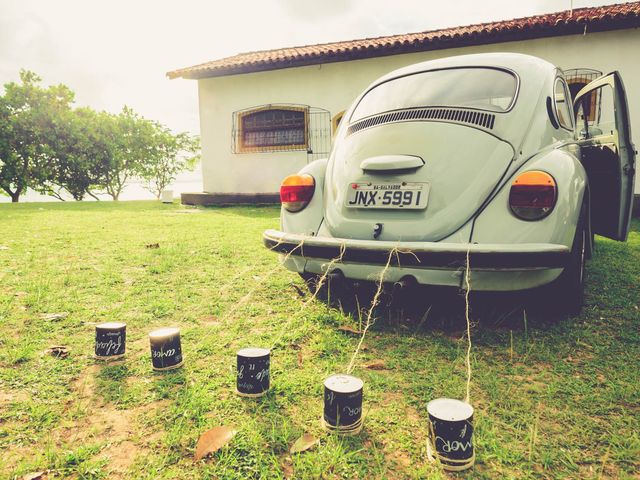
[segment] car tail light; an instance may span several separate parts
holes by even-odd
[[[547,216],[553,209],[555,205],[557,197],[557,190],[554,178],[548,173],[541,171],[529,171],[521,174],[512,182],[509,198],[509,204],[511,209],[516,216],[524,220],[538,220]]]
[[[282,205],[285,209],[291,212],[297,212],[305,208],[313,197],[315,186],[315,180],[311,175],[305,174],[300,175],[291,175],[285,178],[282,183],[280,189],[280,197]]]

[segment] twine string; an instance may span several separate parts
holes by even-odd
[[[370,327],[374,322],[372,319],[373,312],[379,301],[379,299],[383,289],[383,281],[386,273],[390,266],[392,257],[396,255],[399,263],[398,248],[394,247],[390,252],[385,266],[380,273],[378,282],[378,286],[368,311],[364,327],[359,341],[347,369],[347,374],[351,373],[354,367],[355,361],[359,352],[367,332]]]
[[[327,265],[323,274],[316,283],[315,290],[311,297],[304,301],[301,308],[298,313],[304,312],[306,308],[317,296],[332,270],[334,265],[343,259],[346,249],[346,245],[343,241],[341,244],[339,256],[332,259]],[[284,336],[293,322],[296,318],[296,316],[292,316],[283,326],[269,349],[273,350]]]
[[[234,285],[237,280],[250,271],[254,268],[253,266],[249,266],[244,269],[237,273],[237,274],[233,276],[231,280],[221,287],[218,293],[220,295],[225,292]]]
[[[335,264],[342,261],[346,250],[346,243],[342,242],[341,244],[339,256],[332,259],[327,265],[323,274],[316,283],[316,287],[314,292],[312,296],[303,303],[303,306],[305,306],[314,300],[317,296],[332,270]]]
[[[471,323],[469,313],[470,306],[469,297],[471,287],[470,284],[470,254],[471,244],[469,243],[466,254],[466,262],[464,278],[465,278],[465,313],[467,332],[467,339],[466,364],[467,373],[466,386],[466,393],[465,402],[470,403],[470,390],[472,370],[471,367],[471,351],[472,347],[471,330]]]
[[[261,286],[278,271],[281,269],[281,265],[278,264],[261,277],[251,289],[224,315],[222,320],[225,321],[231,318],[239,308],[247,303]],[[302,248],[304,243],[304,239],[291,250],[282,257],[282,262],[284,262],[297,250]]]

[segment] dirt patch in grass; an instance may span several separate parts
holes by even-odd
[[[92,399],[95,397],[96,383],[96,377],[100,370],[101,366],[99,365],[91,365],[82,372],[77,379],[73,382],[71,387],[75,397],[74,401],[77,400],[83,400]]]
[[[109,478],[119,479],[129,478],[128,469],[138,457],[144,455],[159,438],[159,434],[140,437],[139,419],[151,415],[166,405],[167,401],[158,401],[122,410],[112,403],[104,401],[97,391],[97,378],[103,366],[98,364],[87,367],[72,384],[73,395],[67,410],[75,409],[82,418],[75,418],[52,432],[52,438],[57,446],[66,446],[74,448],[89,443],[104,445],[96,456],[97,460],[106,460],[106,469]]]
[[[221,323],[219,317],[213,315],[209,315],[204,317],[200,319],[200,324],[205,327],[217,327],[221,325]]]
[[[0,409],[4,409],[13,403],[22,402],[28,400],[29,396],[28,394],[22,391],[0,391]]]
[[[96,459],[106,459],[110,478],[127,478],[127,470],[137,456],[142,453],[143,447],[137,443],[135,419],[140,408],[125,410],[118,410],[112,405],[96,405],[88,410],[85,418],[80,421],[76,421],[70,426],[65,426],[51,432],[56,446],[64,446],[75,448],[88,443],[96,443],[105,445],[97,456]]]
[[[78,446],[87,442],[105,444],[95,459],[103,459],[107,460],[106,467],[108,478],[120,479],[131,478],[128,472],[129,468],[137,458],[150,451],[152,445],[159,440],[161,432],[141,438],[138,433],[140,429],[137,420],[139,416],[162,407],[165,402],[157,402],[125,410],[121,410],[110,404],[96,407],[87,412],[87,417],[82,422],[75,422],[74,426],[62,428],[53,434],[57,445],[66,445]]]
[[[382,398],[382,406],[387,407],[392,407],[396,406],[400,409],[401,415],[396,418],[403,418],[401,428],[406,431],[410,432],[414,445],[426,445],[427,437],[426,431],[428,419],[423,418],[420,414],[413,406],[406,403],[406,398],[401,394],[397,392],[385,392]],[[416,463],[416,458],[412,458],[409,451],[400,447],[403,445],[397,443],[396,439],[390,441],[385,439],[382,440],[384,456],[387,460],[404,469],[408,468]]]

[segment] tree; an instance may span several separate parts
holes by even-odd
[[[160,124],[142,117],[126,106],[117,115],[85,108],[72,109],[74,93],[64,85],[44,87],[40,85],[41,79],[34,72],[20,71],[20,82],[4,84],[5,92],[0,98],[0,190],[10,196],[13,202],[18,202],[21,195],[29,188],[63,200],[67,193],[79,201],[88,195],[98,199],[97,193],[105,193],[117,200],[129,181],[135,177],[146,179],[148,189],[158,196],[180,171],[193,167],[197,161],[198,139],[185,133],[176,135]]]
[[[0,96],[0,172],[4,171],[4,167],[9,161],[9,156],[12,155],[11,145],[9,140],[11,136],[11,128],[9,108],[4,97]],[[8,195],[4,189],[0,189],[0,195]]]
[[[153,155],[154,151],[152,140],[154,132],[153,122],[145,119],[136,113],[130,108],[125,106],[120,114],[102,117],[100,124],[110,149],[110,155],[105,157],[105,162],[101,167],[99,185],[114,201],[118,200],[128,181],[142,173],[144,162]]]
[[[59,121],[47,133],[47,142],[50,147],[50,166],[52,173],[49,178],[36,187],[40,192],[64,200],[62,195],[65,190],[76,200],[81,200],[87,195],[99,200],[93,190],[104,184],[103,180],[107,175],[108,166],[112,164],[113,148],[112,141],[114,125],[113,116],[103,112],[98,112],[86,107],[70,111],[65,115],[60,117]]]
[[[152,139],[153,153],[144,162],[140,175],[147,183],[145,187],[159,199],[162,192],[173,181],[180,172],[193,169],[199,160],[199,138],[192,136],[185,132],[175,135],[167,128],[155,122],[155,132]]]
[[[41,78],[32,72],[21,70],[20,75],[21,83],[10,82],[4,85],[5,91],[0,104],[0,189],[10,196],[13,202],[18,202],[21,195],[29,188],[33,188],[48,181],[52,174],[49,161],[52,147],[46,141],[46,131],[59,120],[61,116],[70,110],[74,95],[70,89],[63,85],[50,86],[46,88],[40,86]]]
[[[199,147],[199,140],[185,133],[175,135],[167,128],[157,122],[146,119],[125,106],[120,114],[110,116],[110,129],[106,128],[103,133],[108,139],[107,143],[110,147],[110,155],[105,155],[98,183],[113,199],[117,200],[128,182],[135,177],[139,177],[147,181],[147,188],[158,197],[163,189],[173,180],[179,172],[193,167],[200,157],[196,153]],[[108,125],[109,121],[105,118],[100,122],[104,125]]]

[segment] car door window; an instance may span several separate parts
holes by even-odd
[[[554,92],[556,112],[559,123],[562,127],[569,130],[573,129],[571,109],[571,96],[563,79],[557,78],[555,83]]]
[[[578,106],[576,118],[577,123],[580,127],[580,138],[591,138],[603,135],[612,135],[616,128],[615,122],[614,95],[613,88],[609,85],[605,85],[592,92],[581,101]]]

